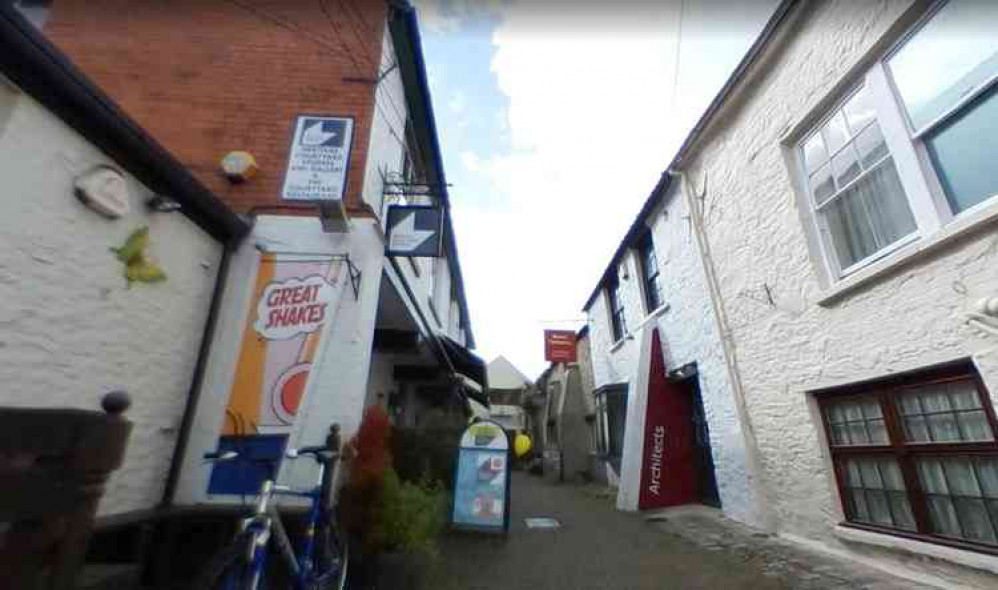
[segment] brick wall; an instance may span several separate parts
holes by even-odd
[[[355,117],[346,201],[350,208],[359,207],[371,123],[375,85],[385,28],[386,6],[384,0],[324,0],[320,1],[252,0],[61,0],[56,3],[44,32],[91,78],[230,206],[243,213],[254,207],[279,204],[293,126],[298,114],[324,114]],[[231,185],[220,173],[219,162],[227,152],[238,149],[252,152],[260,165],[260,175],[244,185]]]

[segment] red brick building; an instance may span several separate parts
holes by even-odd
[[[108,94],[229,205],[241,213],[281,205],[279,198],[294,122],[299,114],[330,113],[354,118],[353,142],[345,203],[353,216],[363,215],[360,194],[368,148],[387,11],[385,0],[170,0],[60,0],[53,4],[43,32]],[[231,184],[223,176],[218,162],[232,150],[247,150],[255,156],[261,170],[251,183]]]

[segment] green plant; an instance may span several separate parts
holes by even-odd
[[[439,555],[438,541],[445,524],[445,515],[447,496],[441,484],[427,476],[415,483],[401,481],[394,469],[387,469],[383,476],[380,496],[374,506],[374,526],[371,532],[371,539],[381,551],[396,551],[412,554],[422,554],[433,557]]]

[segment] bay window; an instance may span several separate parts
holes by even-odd
[[[921,22],[886,55],[863,74],[830,110],[796,143],[799,176],[808,212],[818,237],[825,270],[833,282],[911,242],[934,232],[955,218],[998,196],[998,170],[992,162],[998,143],[998,3],[949,1],[937,3]]]
[[[998,554],[998,444],[995,439],[996,425],[992,402],[973,369],[961,364],[923,374],[837,391],[819,393],[818,398],[847,524]]]

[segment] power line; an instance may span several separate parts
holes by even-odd
[[[362,77],[364,70],[359,64],[356,59],[349,51],[347,45],[341,42],[340,47],[337,47],[324,38],[316,35],[306,30],[295,24],[288,22],[265,11],[246,4],[238,0],[224,0],[227,2],[255,16],[260,19],[301,36],[320,46],[337,54],[342,51],[352,63],[358,72],[358,76]]]
[[[673,78],[672,89],[671,107],[674,112],[676,111],[676,104],[679,76],[681,47],[683,28],[684,0],[679,0],[679,15],[677,27],[676,44]]]

